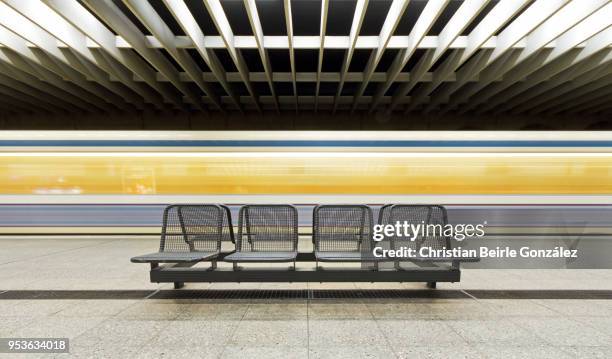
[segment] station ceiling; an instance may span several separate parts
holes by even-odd
[[[213,113],[300,112],[403,114],[409,113],[548,115],[573,113],[599,115],[612,112],[612,2],[605,0],[295,0],[0,0],[0,111],[7,113],[38,112],[105,112],[173,109]]]

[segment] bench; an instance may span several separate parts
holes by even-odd
[[[313,209],[313,241],[316,264],[316,269],[320,270],[318,262],[359,262],[364,263],[378,260],[372,254],[373,245],[371,233],[373,222],[372,210],[369,206],[361,205],[319,205]]]
[[[233,240],[233,231],[231,223],[231,215],[227,207],[217,205],[208,204],[204,205],[171,205],[165,208],[162,219],[162,226],[159,251],[131,258],[132,263],[150,263],[153,270],[161,263],[170,263],[188,265],[203,261],[211,261],[210,271],[217,267],[217,259],[221,251],[221,241],[225,232],[229,239]],[[176,282],[174,287],[182,287],[182,282]]]
[[[397,204],[390,204],[382,207],[379,214],[379,224],[394,224],[398,222],[402,223],[405,221],[409,223],[418,224],[439,226],[443,229],[448,223],[448,215],[445,207],[438,205],[419,205]],[[428,247],[434,250],[448,249],[452,248],[450,236],[444,236],[441,230],[432,234],[418,232],[414,239],[405,237],[394,236],[387,238],[388,244],[392,249],[398,249],[402,247],[414,249],[417,254],[422,247]],[[467,257],[455,258],[444,257],[438,258],[434,257],[420,258],[414,258],[398,260],[394,261],[394,268],[399,271],[406,270],[414,270],[411,268],[405,268],[401,266],[402,262],[424,263],[430,266],[440,262],[451,262],[451,268],[458,267],[460,262],[471,262],[478,261],[480,258],[465,258]],[[436,288],[436,282],[431,281],[426,284],[431,288]]]
[[[296,208],[290,205],[246,205],[241,208],[239,213],[238,232],[235,252],[224,257],[225,261],[232,262],[234,271],[240,269],[237,263],[244,262],[256,263],[261,262],[293,262],[293,269],[295,269],[295,262],[297,257],[298,233],[298,214]]]
[[[383,242],[374,242],[372,238],[373,216],[372,209],[365,205],[319,205],[313,209],[312,236],[313,250],[298,252],[298,213],[296,207],[289,205],[246,205],[239,208],[237,234],[234,230],[229,208],[222,205],[203,204],[199,205],[171,205],[164,212],[159,252],[132,258],[133,263],[151,263],[150,277],[152,282],[174,282],[175,288],[181,288],[185,282],[343,282],[347,281],[364,282],[427,282],[428,287],[435,288],[437,282],[456,282],[460,280],[459,263],[472,259],[454,258],[409,258],[417,267],[407,268],[396,258],[376,258],[372,253],[373,248],[382,244],[392,248],[403,246],[418,248],[425,245],[435,248],[450,248],[450,238],[441,236],[419,237],[414,243],[401,238],[388,238]],[[379,212],[377,224],[387,224],[402,221],[447,224],[446,209],[441,206],[413,205],[384,205]],[[238,263],[294,263],[290,269],[264,267],[248,268],[239,267]],[[362,262],[362,268],[321,268],[318,262]],[[236,244],[233,250],[221,250],[221,242],[230,242]],[[314,267],[296,267],[296,262],[312,262]],[[207,268],[194,266],[201,261],[211,261],[211,266]],[[231,267],[217,267],[217,262],[233,263]],[[388,267],[379,267],[382,262],[394,263]],[[442,261],[451,265],[439,265]]]

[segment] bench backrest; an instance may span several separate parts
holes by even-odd
[[[232,219],[231,211],[228,207],[224,205],[220,205],[223,211],[223,220],[222,237],[222,241],[230,242],[235,243],[235,238]]]
[[[450,248],[450,237],[444,235],[444,226],[448,223],[448,219],[446,210],[443,206],[435,205],[411,205],[397,204],[389,207],[385,206],[386,216],[381,216],[380,219],[388,221],[380,224],[393,224],[406,222],[413,225],[421,225],[422,231],[419,230],[413,242],[405,236],[396,236],[389,238],[394,248],[404,247],[411,248],[418,250],[422,247],[429,247],[435,249]]]
[[[216,252],[220,251],[224,217],[224,212],[220,206],[211,204],[201,205],[188,205],[170,205],[164,210],[160,246],[160,252],[186,252],[193,251]]]
[[[296,251],[298,242],[298,213],[295,207],[290,205],[246,205],[240,208],[239,214],[238,235],[236,241],[236,250],[252,252],[257,251],[261,252],[266,251],[276,252],[277,251]]]
[[[389,218],[390,220],[391,210],[394,204],[387,204],[382,206],[379,210],[378,215],[378,224],[384,224],[382,225],[388,224],[390,223]]]
[[[313,212],[313,240],[316,251],[344,252],[367,251],[371,248],[372,243],[371,239],[372,217],[372,212],[370,207],[363,205],[321,205],[316,207]]]

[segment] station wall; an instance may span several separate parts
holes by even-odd
[[[24,114],[16,115],[0,113],[0,129],[25,130],[93,130],[97,129],[110,130],[607,130],[612,130],[612,120],[604,115],[598,116],[586,116],[572,115],[551,117],[547,116],[475,115],[403,115],[399,114],[390,116],[340,113],[333,115],[324,111],[296,113],[280,113],[247,114],[191,113],[178,111],[152,112],[93,114],[50,114],[46,115],[34,114]]]

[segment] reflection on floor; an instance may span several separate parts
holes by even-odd
[[[170,284],[156,285],[148,282],[148,266],[129,263],[130,256],[156,250],[156,240],[102,239],[0,239],[0,337],[70,337],[71,354],[77,357],[252,357],[478,357],[608,357],[612,349],[612,300],[583,298],[608,298],[612,287],[612,270],[464,270],[461,283],[440,283],[434,295],[420,283],[398,284],[342,283],[338,284],[302,283],[189,284],[176,295]],[[226,294],[215,299],[211,293]]]

